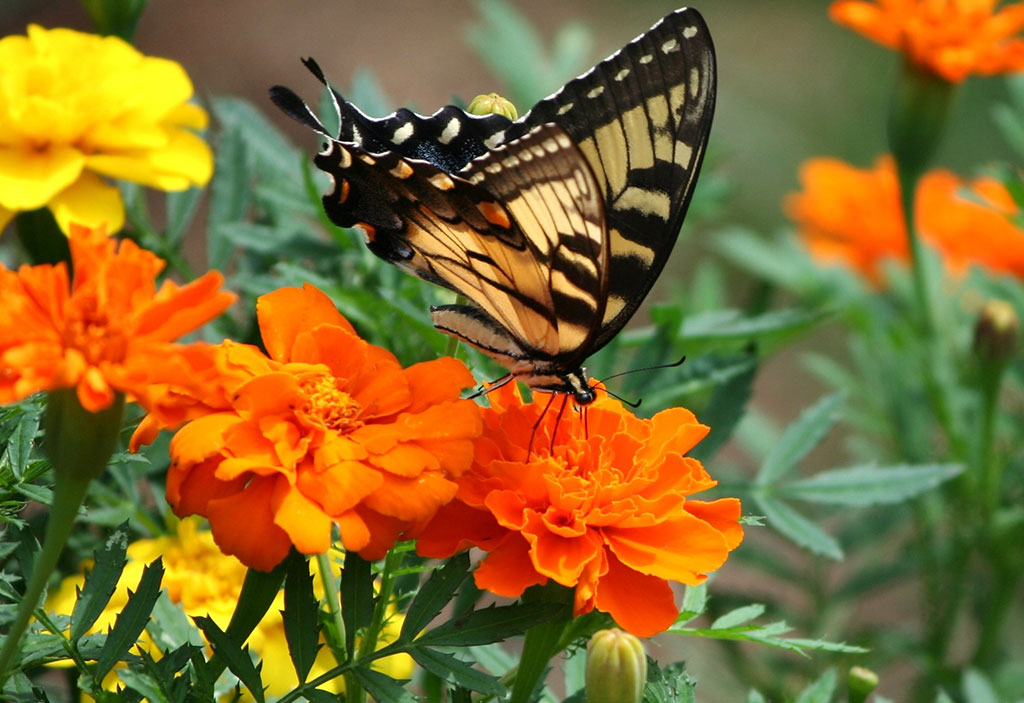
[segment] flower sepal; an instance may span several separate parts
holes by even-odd
[[[66,480],[88,481],[100,475],[105,469],[118,444],[124,407],[124,393],[114,393],[114,399],[110,406],[97,412],[90,412],[82,406],[75,388],[65,388],[51,391],[48,398],[44,422],[45,435],[43,447],[55,470],[57,483]]]
[[[887,127],[889,147],[897,161],[901,172],[908,172],[917,176],[924,171],[940,143],[946,124],[955,88],[954,84],[908,60],[904,62],[903,70],[897,81],[891,101]]]

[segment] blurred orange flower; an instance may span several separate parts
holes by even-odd
[[[184,426],[172,440],[167,496],[177,515],[201,514],[209,519],[217,545],[249,566],[268,571],[283,559],[292,545],[305,554],[323,552],[330,548],[332,527],[337,525],[344,547],[368,559],[381,558],[397,539],[409,537],[457,492],[452,480],[471,465],[474,438],[481,432],[479,408],[473,401],[459,399],[461,389],[473,385],[473,378],[460,362],[448,357],[403,368],[390,352],[363,341],[325,295],[308,285],[304,289],[285,288],[259,298],[257,311],[262,338],[270,357],[253,347],[225,341],[213,359],[221,379],[203,402],[217,410]]]
[[[118,391],[144,404],[165,402],[161,392],[170,391],[172,382],[186,380],[189,358],[201,355],[200,347],[179,345],[171,342],[219,315],[235,300],[234,294],[219,289],[224,278],[214,271],[183,287],[166,280],[158,290],[154,279],[164,266],[162,259],[127,240],[119,242],[107,237],[105,229],[92,230],[72,225],[69,237],[74,274],[70,282],[66,264],[22,266],[16,273],[0,265],[0,403],[12,402],[39,391],[73,387],[83,408],[94,413],[109,407]]]
[[[881,264],[887,257],[907,262],[909,254],[895,165],[891,157],[883,156],[878,159],[873,169],[858,169],[836,159],[820,158],[805,161],[800,170],[801,192],[790,194],[783,203],[787,215],[797,223],[802,238],[814,257],[825,262],[844,262],[875,284],[880,284]],[[1019,211],[1002,182],[992,178],[979,178],[967,185],[953,173],[939,169],[927,173],[919,182],[915,200],[915,219],[922,238],[938,250],[953,273],[962,274],[971,264],[979,264],[993,271],[1024,277],[1024,231],[1012,221]]]
[[[829,13],[833,20],[887,47],[904,53],[911,62],[928,70],[951,82],[961,82],[970,74],[990,75],[1024,69],[1024,41],[1015,36],[1024,26],[1024,3],[1015,3],[996,11],[997,0],[838,0],[830,6]]]
[[[524,404],[511,384],[488,394],[492,406],[484,411],[484,432],[477,442],[473,468],[459,479],[458,499],[443,508],[418,537],[417,550],[424,556],[444,558],[473,545],[490,552],[475,572],[477,585],[501,596],[518,597],[527,587],[553,581],[575,589],[575,614],[582,614],[596,608],[613,616],[620,626],[639,636],[649,636],[668,628],[679,613],[669,581],[697,585],[722,564],[742,539],[739,500],[730,497],[706,503],[688,497],[717,485],[698,460],[684,456],[709,431],[687,410],[675,407],[646,420],[638,419],[606,396],[587,408],[586,414],[544,412],[545,402]]]

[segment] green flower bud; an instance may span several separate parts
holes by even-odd
[[[1020,321],[1013,306],[1008,302],[1001,300],[989,300],[984,304],[975,326],[973,347],[976,354],[983,362],[1001,364],[1011,358],[1017,348],[1021,333]]]
[[[587,703],[638,703],[642,701],[647,672],[647,662],[642,642],[635,636],[615,628],[597,631],[588,642],[585,679]]]
[[[851,668],[848,674],[847,680],[848,694],[848,703],[863,703],[871,692],[878,686],[879,678],[876,673],[863,667],[856,666]]]
[[[487,94],[482,94],[477,96],[471,101],[467,110],[470,114],[478,115],[482,116],[492,114],[497,114],[505,116],[511,120],[515,120],[519,117],[516,109],[512,102],[494,92]]]

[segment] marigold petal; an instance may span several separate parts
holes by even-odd
[[[45,206],[60,192],[77,181],[81,174],[85,163],[85,156],[77,149],[70,146],[52,145],[44,150],[26,149],[0,145],[0,205],[11,210],[31,210]]]
[[[733,498],[724,498],[709,502],[692,499],[686,501],[685,508],[687,512],[712,526],[725,536],[727,547],[730,551],[734,549],[742,542],[744,535],[743,527],[739,522],[741,515],[741,505],[739,499]]]
[[[207,514],[216,543],[225,554],[233,555],[249,567],[264,571],[271,571],[287,555],[291,545],[288,535],[274,520],[274,496],[279,478],[255,477],[241,490],[209,502]],[[244,515],[245,520],[238,518]]]
[[[178,468],[173,463],[167,479],[166,490],[167,499],[178,517],[186,517],[190,515],[207,515],[209,503],[214,500],[235,494],[246,485],[249,477],[241,477],[230,482],[220,481],[215,475],[220,458],[216,457],[191,465],[186,468]]]
[[[678,615],[678,609],[672,589],[666,581],[654,576],[645,575],[627,567],[611,555],[608,560],[608,571],[597,582],[594,598],[596,608],[611,615],[622,628],[639,637],[650,637],[663,631],[672,625]]]
[[[170,453],[175,458],[174,466],[187,466],[201,462],[222,452],[225,444],[225,438],[232,429],[244,423],[235,413],[214,413],[189,423],[177,432],[170,442]]]
[[[507,537],[486,556],[474,573],[474,579],[477,586],[497,595],[517,599],[529,586],[545,584],[548,579],[535,570],[530,555],[530,545],[518,533],[508,533]]]
[[[87,367],[77,383],[77,398],[84,409],[90,412],[95,413],[108,408],[114,400],[115,393],[101,371],[95,367]]]
[[[695,516],[685,513],[675,519],[647,527],[620,529],[612,527],[604,528],[604,538],[611,551],[627,566],[639,572],[691,585],[695,585],[703,581],[708,573],[720,567],[726,560],[729,549],[725,536],[709,524]]]
[[[369,495],[381,486],[384,479],[380,472],[358,461],[345,461],[333,464],[324,470],[301,470],[297,478],[297,485],[302,492],[323,506],[324,511],[331,515],[339,515],[351,510]]]
[[[124,224],[125,211],[119,189],[104,182],[99,176],[84,170],[78,179],[71,185],[53,197],[48,204],[49,208],[62,231],[68,234],[73,223],[91,228],[105,227],[105,232],[112,233],[120,231]]]
[[[136,331],[137,338],[145,338],[152,341],[172,341],[200,327],[216,317],[235,301],[237,297],[234,293],[219,290],[225,280],[219,271],[210,271],[199,278],[181,287],[165,285],[157,294],[154,302],[140,318]]]
[[[184,190],[191,186],[205,186],[213,172],[213,156],[209,146],[198,136],[186,130],[166,127],[166,143],[162,147],[116,153],[97,153],[86,157],[85,164],[87,168],[110,177],[139,183],[164,190]]]
[[[193,103],[184,103],[175,107],[167,114],[166,121],[167,123],[198,130],[206,129],[209,123],[209,116],[205,109]]]
[[[412,401],[407,412],[418,413],[426,410],[435,403],[459,397],[463,389],[474,386],[475,380],[462,362],[451,357],[444,357],[415,364],[405,369],[404,373],[409,386]]]
[[[398,519],[369,510],[364,505],[356,509],[369,531],[369,538],[365,546],[356,550],[363,559],[374,561],[384,558],[389,550],[400,540],[404,537],[411,526],[407,521]],[[346,548],[350,548],[346,542]]]
[[[308,499],[302,492],[291,486],[285,481],[279,481],[276,485],[274,500],[274,523],[286,532],[291,542],[297,550],[305,554],[314,554],[325,553],[330,549],[332,521],[315,502]]]
[[[354,510],[350,510],[339,516],[335,516],[334,521],[338,526],[340,539],[345,549],[349,551],[359,552],[367,547],[370,542],[371,536],[370,528],[360,514]]]
[[[16,212],[0,205],[0,235],[6,227],[15,216]]]
[[[429,471],[412,478],[401,477],[390,474],[384,474],[381,486],[364,500],[363,504],[380,514],[406,521],[419,520],[429,520],[437,509],[454,498],[458,486],[438,472]]]
[[[900,39],[899,25],[890,21],[883,10],[876,5],[858,0],[840,0],[829,6],[829,16],[834,22],[845,26],[883,45],[894,49],[899,47]]]
[[[441,467],[440,463],[437,458],[428,451],[414,444],[404,443],[396,446],[384,454],[369,457],[370,462],[375,466],[393,475],[407,478],[417,476],[426,471],[438,471]]]
[[[575,586],[586,565],[599,557],[603,546],[600,536],[594,532],[586,532],[581,537],[565,538],[546,530],[526,528],[522,533],[531,546],[530,555],[534,568],[538,573],[546,576],[565,586]]]
[[[490,512],[470,507],[460,500],[454,500],[440,508],[427,526],[417,535],[416,546],[417,553],[424,557],[445,559],[460,551],[476,546],[488,550],[493,549],[500,539],[508,533],[505,529],[499,526]]]
[[[292,349],[296,336],[301,332],[309,331],[322,324],[340,326],[352,335],[356,334],[354,328],[338,311],[328,296],[308,283],[301,288],[290,287],[282,288],[260,297],[257,303],[257,315],[263,343],[271,358],[283,362],[292,361]]]

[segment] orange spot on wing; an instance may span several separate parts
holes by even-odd
[[[506,229],[510,228],[511,224],[505,209],[495,202],[482,202],[478,204],[478,208],[488,222],[495,225]]]

